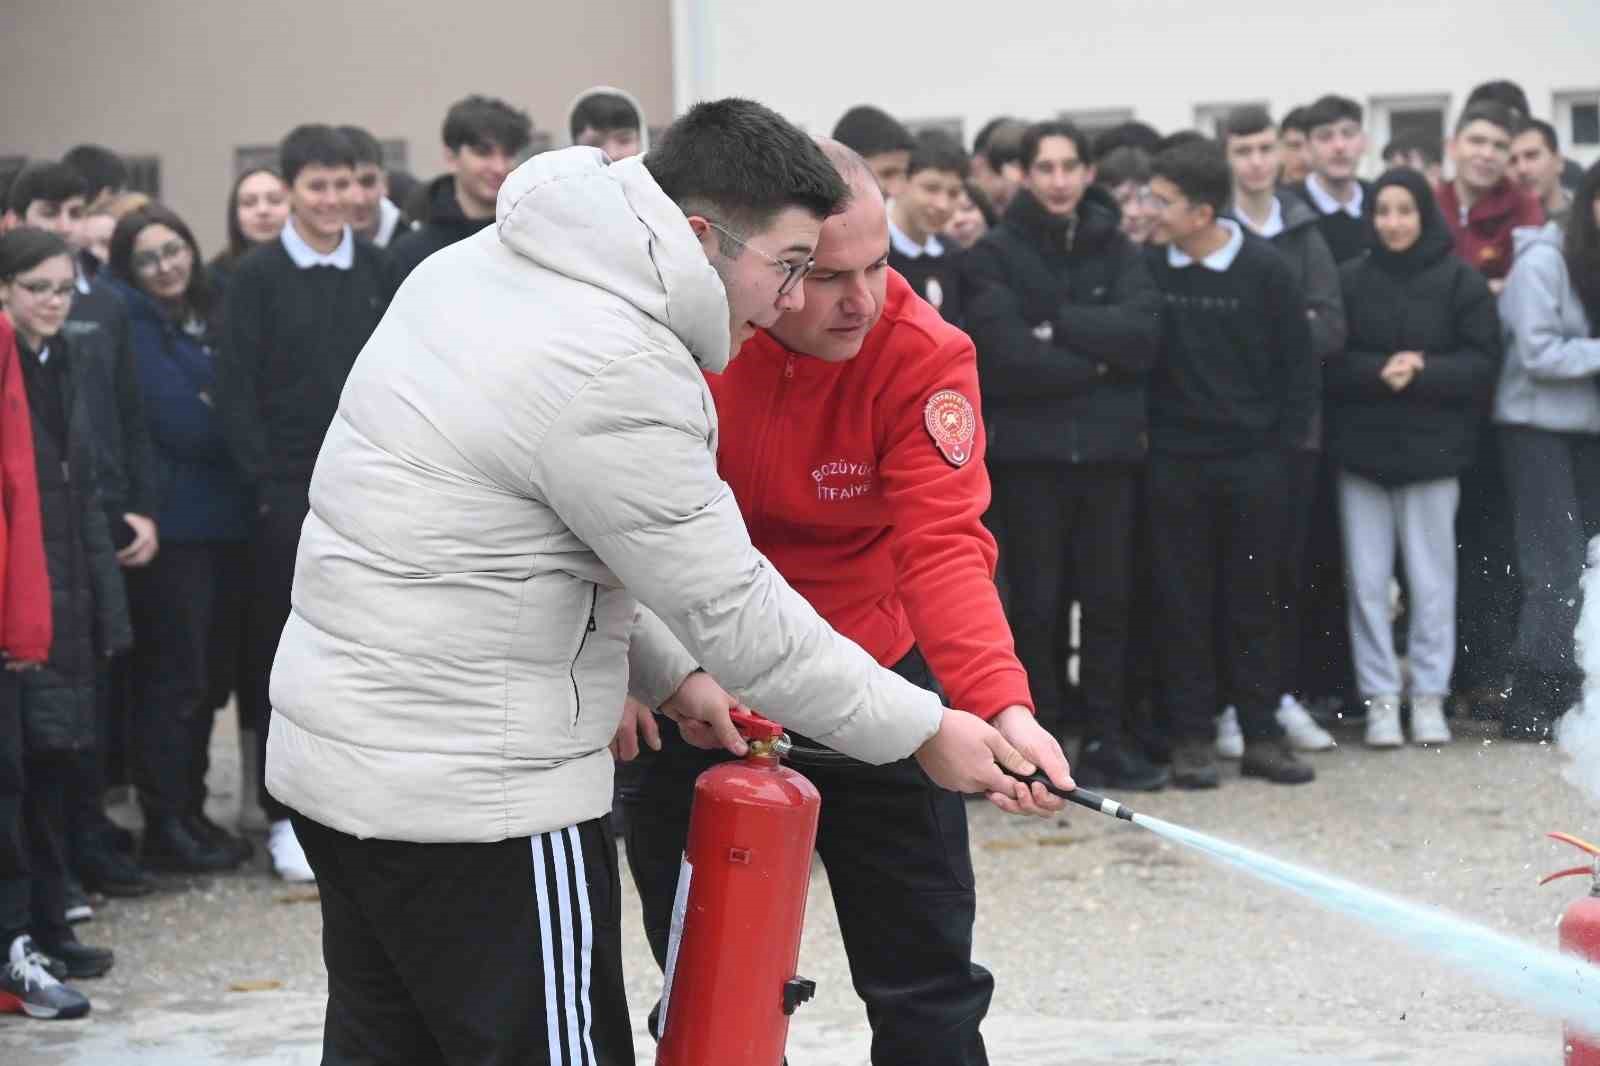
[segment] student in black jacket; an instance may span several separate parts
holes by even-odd
[[[1314,102],[1306,111],[1311,172],[1294,190],[1318,213],[1323,234],[1338,264],[1363,255],[1367,247],[1367,219],[1371,210],[1371,189],[1357,177],[1367,142],[1363,127],[1364,111],[1358,102],[1343,96],[1327,95]]]
[[[1094,184],[1087,137],[1070,123],[1055,121],[1032,125],[1022,139],[1023,182],[1001,223],[967,253],[968,327],[976,345],[989,441],[988,461],[1005,530],[1011,581],[1010,620],[1041,719],[1053,723],[1062,717],[1067,697],[1063,603],[1069,571],[1083,608],[1081,688],[1085,712],[1083,749],[1074,771],[1088,785],[1126,789],[1160,788],[1167,776],[1123,742],[1129,710],[1125,696],[1136,476],[1146,454],[1146,378],[1158,354],[1162,305],[1138,248],[1120,231],[1120,214],[1111,195]]]
[[[499,100],[473,94],[451,106],[441,129],[448,172],[429,183],[421,198],[424,206],[415,228],[396,237],[388,249],[388,292],[391,296],[414,268],[431,254],[473,234],[494,221],[499,189],[532,138],[532,125],[528,115]]]
[[[261,780],[270,709],[267,687],[272,659],[287,617],[300,529],[309,509],[308,489],[314,465],[350,369],[386,307],[383,252],[355,236],[346,222],[344,199],[353,180],[354,155],[347,141],[328,126],[308,125],[290,132],[279,152],[290,195],[292,216],[277,240],[260,245],[238,262],[227,298],[224,341],[217,362],[217,407],[223,430],[257,502],[251,548],[254,594],[250,612],[247,663],[238,687],[242,719],[255,727],[259,759],[253,770]],[[311,873],[283,807],[262,789],[261,800],[271,826],[269,845],[276,871],[288,880],[311,880]]]
[[[1315,774],[1290,751],[1274,713],[1279,701],[1277,594],[1291,453],[1308,439],[1318,406],[1318,367],[1312,351],[1304,297],[1280,254],[1224,215],[1232,195],[1230,169],[1221,147],[1198,139],[1169,148],[1153,161],[1150,189],[1159,211],[1150,258],[1155,281],[1166,301],[1163,353],[1151,382],[1148,496],[1155,548],[1156,629],[1165,698],[1174,731],[1173,782],[1183,788],[1217,788],[1214,715],[1225,702],[1235,706],[1244,737],[1242,773],[1281,783],[1306,783]]]
[[[1408,607],[1413,741],[1426,744],[1445,744],[1452,738],[1443,712],[1456,650],[1456,515],[1460,497],[1459,474],[1473,461],[1499,366],[1501,347],[1495,301],[1483,277],[1452,254],[1452,238],[1425,177],[1409,168],[1387,172],[1375,185],[1369,254],[1342,268],[1349,334],[1347,352],[1327,367],[1328,450],[1339,469],[1339,500],[1349,592],[1349,620],[1358,686],[1367,705],[1366,744],[1394,748],[1404,743],[1400,721],[1402,679],[1389,612],[1397,540],[1403,557]]]
[[[890,266],[904,277],[916,293],[938,310],[947,323],[963,325],[965,296],[961,276],[962,249],[943,235],[961,195],[969,161],[958,143],[935,131],[920,137],[909,158],[907,183],[901,193],[889,202]]]

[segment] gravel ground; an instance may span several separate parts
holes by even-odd
[[[977,957],[995,972],[998,986],[986,1033],[995,1062],[1027,1060],[1039,1066],[1115,1064],[1555,1063],[1561,1054],[1559,1025],[1438,964],[1395,947],[1377,933],[1117,821],[1078,810],[1050,822],[1011,819],[982,803],[969,807],[980,895]],[[1314,757],[1320,779],[1309,787],[1286,788],[1228,778],[1219,792],[1126,797],[1141,811],[1451,911],[1536,945],[1553,945],[1559,913],[1583,888],[1576,880],[1539,890],[1538,875],[1571,863],[1567,850],[1541,837],[1547,829],[1593,834],[1596,813],[1559,777],[1559,755],[1547,746],[1505,745],[1469,722],[1452,748],[1378,753],[1361,749],[1358,730],[1341,730],[1342,749]],[[96,1007],[84,1023],[42,1023],[0,1017],[0,1060],[33,1064],[316,1063],[324,992],[315,890],[276,882],[259,857],[234,876],[167,879],[155,897],[105,904],[80,936],[116,948],[119,965],[108,978],[84,984]],[[815,870],[801,972],[819,981],[819,997],[797,1014],[791,1034],[791,1063],[865,1063],[869,1036],[848,977],[823,870]],[[636,921],[625,923],[631,1002],[640,1021],[660,986]],[[216,815],[230,821],[237,810],[236,761],[226,759],[232,718],[224,717],[214,781]],[[650,1062],[648,1039],[640,1036],[640,1062]]]

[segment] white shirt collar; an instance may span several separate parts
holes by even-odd
[[[1233,263],[1244,243],[1244,235],[1242,227],[1231,219],[1221,218],[1217,223],[1230,231],[1230,239],[1225,245],[1200,261],[1202,266],[1219,273],[1227,271]],[[1171,266],[1178,269],[1186,268],[1196,261],[1180,250],[1175,243],[1168,247],[1168,259]]]
[[[1306,189],[1315,206],[1323,215],[1342,212],[1359,221],[1362,216],[1364,189],[1358,180],[1354,185],[1354,194],[1348,203],[1341,203],[1330,194],[1320,183],[1315,172],[1306,177]]]
[[[1259,236],[1268,239],[1275,237],[1283,232],[1285,228],[1282,209],[1280,202],[1275,195],[1271,201],[1271,210],[1265,223],[1258,227],[1253,223],[1238,201],[1235,201],[1232,213],[1241,224],[1248,227]]]
[[[291,218],[281,229],[280,238],[287,252],[297,268],[306,269],[317,266],[329,266],[342,270],[352,269],[354,261],[354,238],[350,227],[346,225],[339,245],[331,253],[323,254],[316,251],[299,235]]]
[[[895,224],[891,216],[888,222],[891,244],[896,251],[910,259],[914,259],[924,256],[936,258],[944,254],[944,247],[935,235],[930,235],[926,243],[919,246]]]
[[[380,199],[379,208],[379,224],[373,239],[373,243],[382,248],[387,248],[396,233],[401,217],[401,210],[386,197]]]

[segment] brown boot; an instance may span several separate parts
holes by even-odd
[[[1285,740],[1278,738],[1253,741],[1247,741],[1241,765],[1241,776],[1262,778],[1280,784],[1301,784],[1310,782],[1316,777],[1312,767],[1298,759]]]

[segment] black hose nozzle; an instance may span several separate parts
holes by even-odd
[[[1133,821],[1135,814],[1131,809],[1117,802],[1085,789],[1062,790],[1051,783],[1043,772],[1037,771],[1031,775],[1025,776],[1017,774],[1010,775],[1030,785],[1037,783],[1043,785],[1050,793],[1077,805],[1123,820]]]

